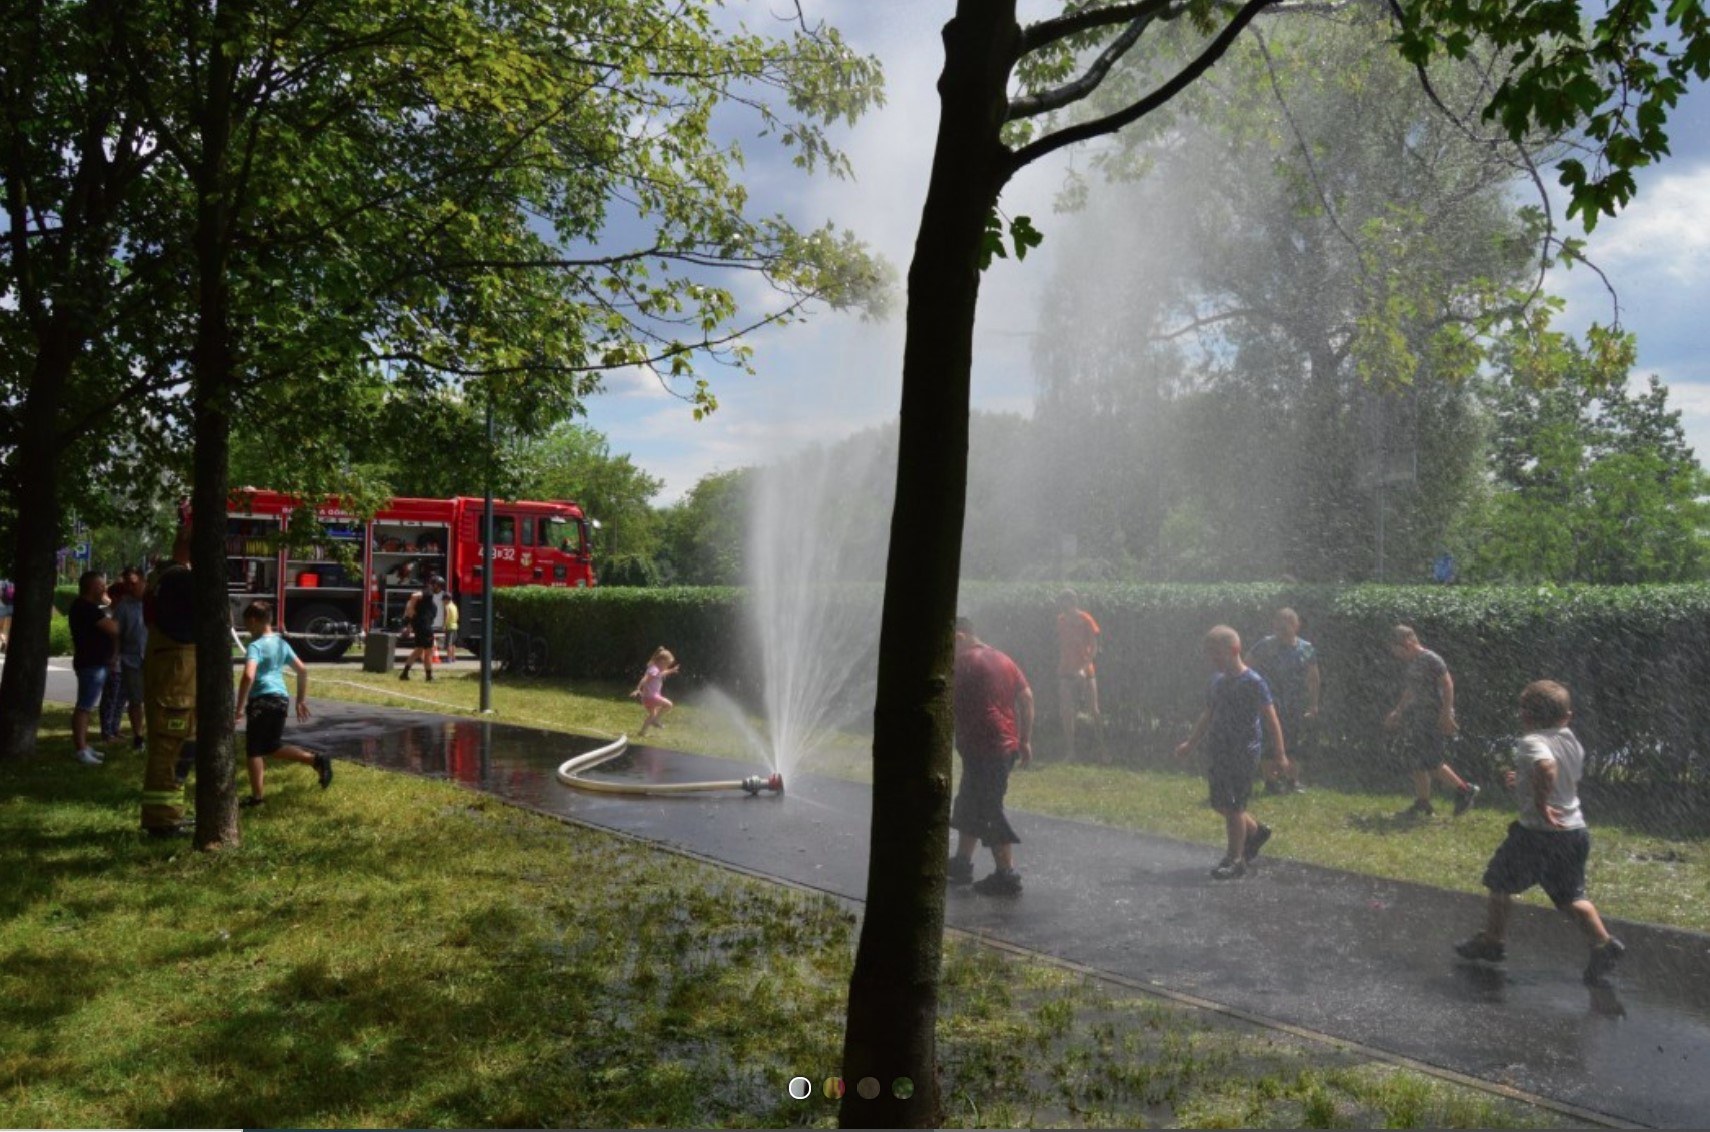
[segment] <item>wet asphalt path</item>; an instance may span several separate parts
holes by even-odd
[[[1241,882],[1215,883],[1207,875],[1216,853],[1202,846],[1037,815],[1019,815],[1025,895],[1007,900],[951,889],[947,917],[953,926],[1104,971],[1506,1085],[1623,1121],[1669,1127],[1704,1127],[1710,1114],[1710,935],[1633,924],[1610,924],[1630,947],[1614,991],[1591,992],[1580,983],[1584,949],[1573,927],[1545,908],[1517,907],[1504,970],[1461,962],[1448,948],[1481,921],[1482,898],[1265,858],[1256,874]],[[317,720],[292,732],[338,758],[435,777],[857,901],[864,895],[870,790],[863,785],[796,775],[784,796],[696,795],[662,798],[598,795],[566,789],[554,776],[558,763],[596,743],[520,727],[316,700]],[[610,767],[611,777],[680,780],[739,778],[764,768],[641,747]],[[69,698],[68,673],[51,678],[50,697]],[[1287,827],[1280,822],[1274,850],[1287,853]]]

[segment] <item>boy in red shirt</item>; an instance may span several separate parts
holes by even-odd
[[[963,777],[953,806],[950,825],[958,833],[955,853],[948,862],[947,877],[950,884],[965,884],[972,880],[974,853],[982,841],[991,849],[996,871],[974,884],[975,891],[989,895],[1019,895],[1022,885],[1014,866],[1012,846],[1020,841],[1003,812],[1003,802],[1011,769],[1018,759],[1025,766],[1031,761],[1031,735],[1034,719],[1034,697],[1024,674],[1009,656],[977,639],[968,618],[957,618],[955,633],[954,739],[963,761]]]

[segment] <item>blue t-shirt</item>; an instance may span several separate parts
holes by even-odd
[[[1223,764],[1259,761],[1262,749],[1261,709],[1273,702],[1270,690],[1264,679],[1255,669],[1248,667],[1240,675],[1232,676],[1219,672],[1213,677],[1208,694],[1208,705],[1211,718],[1206,737],[1206,749],[1211,760]]]
[[[283,697],[288,695],[284,681],[284,670],[296,659],[296,655],[286,640],[277,634],[269,634],[252,640],[246,651],[246,660],[257,663],[256,675],[251,691],[251,696],[275,695]]]

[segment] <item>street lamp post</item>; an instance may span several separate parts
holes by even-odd
[[[489,383],[486,411],[487,457],[484,506],[482,563],[483,597],[480,709],[483,713],[491,713],[492,668],[494,641],[493,564],[493,535],[494,513],[493,486],[495,441],[494,420],[494,393]]]

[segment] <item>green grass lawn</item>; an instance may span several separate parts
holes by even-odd
[[[450,784],[344,765],[326,793],[295,768],[276,768],[265,808],[243,812],[243,844],[215,854],[141,838],[135,829],[142,758],[117,745],[101,769],[71,761],[66,709],[48,708],[39,756],[0,769],[0,1127],[229,1126],[832,1125],[829,1103],[789,1101],[783,1086],[797,1072],[819,1081],[836,1067],[855,922],[844,906],[504,805]],[[1022,961],[958,938],[946,957],[939,1046],[949,1121],[976,1126],[1524,1126],[1551,1123],[1551,1114],[1325,1046],[1193,1011],[1043,963]]]
[[[1487,788],[1479,806],[1460,818],[1449,817],[1449,799],[1439,798],[1438,817],[1420,822],[1394,817],[1411,802],[1411,787],[1399,774],[1392,792],[1316,787],[1305,794],[1279,797],[1254,796],[1253,812],[1278,831],[1267,854],[1399,880],[1477,893],[1485,864],[1513,817],[1513,804],[1502,788]],[[1205,787],[1193,764],[1162,769],[1041,762],[1013,777],[1009,798],[1011,808],[1178,837],[1211,846],[1208,866],[1224,844],[1221,820],[1205,806]],[[1678,831],[1668,836],[1644,831],[1651,816],[1639,805],[1619,823],[1602,822],[1595,804],[1587,803],[1595,841],[1588,885],[1592,899],[1610,916],[1710,931],[1710,837]],[[633,734],[642,717],[641,709],[626,697],[627,687],[504,678],[494,684],[494,709],[507,721],[596,735]],[[431,684],[345,670],[316,669],[311,690],[319,695],[424,708],[424,699],[452,710],[474,711],[479,702],[476,664],[461,664]],[[683,690],[665,731],[648,736],[649,745],[740,757],[748,751],[743,729],[715,699]],[[869,782],[870,741],[856,734],[836,735],[806,770]],[[1521,898],[1545,906],[1541,892]]]

